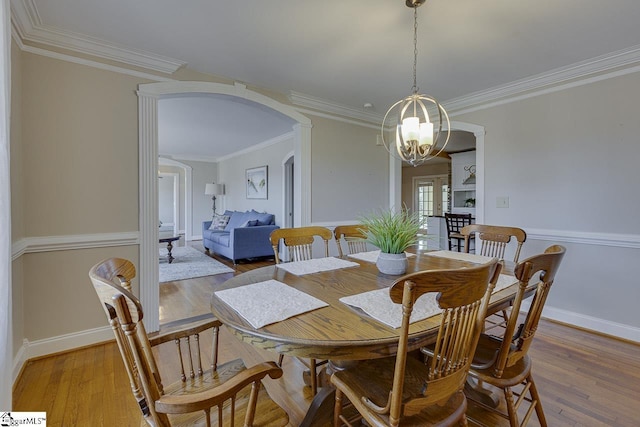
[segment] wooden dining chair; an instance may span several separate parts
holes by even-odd
[[[317,226],[306,226],[308,227],[286,228],[275,229],[270,235],[270,239],[274,252],[276,264],[282,262],[283,260],[279,250],[281,240],[289,253],[285,260],[290,262],[308,260],[313,258],[312,246],[316,236],[322,239],[324,246],[324,256],[329,257],[328,243],[332,238],[334,234],[328,228]]]
[[[312,259],[313,255],[312,246],[316,236],[321,238],[324,244],[324,256],[328,258],[329,254],[328,243],[334,235],[328,228],[318,226],[306,226],[308,227],[288,228],[282,228],[274,230],[270,235],[270,239],[274,252],[276,265],[283,261],[279,253],[279,249],[281,240],[288,253],[287,261],[302,261]],[[327,364],[327,360],[323,360],[309,359],[308,361],[298,358],[309,370],[309,379],[311,390],[313,395],[317,394],[319,374],[318,369],[321,365]],[[282,366],[284,355],[279,355],[278,365]]]
[[[517,244],[512,262],[518,262],[521,249],[527,237],[526,233],[523,229],[516,227],[487,225],[481,224],[471,224],[463,227],[460,232],[464,239],[465,252],[469,254],[470,246],[470,240],[475,238],[475,253],[483,256],[496,257],[503,260],[507,248],[512,238],[515,238]]]
[[[539,395],[531,373],[532,362],[528,352],[536,332],[543,308],[561,262],[565,253],[565,248],[559,245],[555,245],[546,249],[544,253],[530,257],[517,264],[515,271],[515,275],[519,282],[519,286],[505,333],[502,339],[486,334],[481,335],[471,366],[470,378],[477,380],[480,384],[488,384],[503,390],[507,412],[505,413],[490,405],[472,390],[468,390],[468,398],[481,407],[494,412],[507,419],[512,427],[526,425],[535,409],[541,427],[547,425]],[[536,288],[530,305],[524,314],[524,322],[519,323],[519,312],[524,309],[523,300],[528,296],[530,287]],[[523,402],[528,402],[529,406],[523,418],[523,424],[519,424],[518,409]],[[539,272],[539,278],[535,284],[531,281]]]
[[[451,251],[455,247],[458,252],[462,252],[462,244],[465,240],[465,238],[461,233],[462,228],[470,224],[471,224],[472,218],[471,213],[465,214],[445,213],[445,219],[447,232],[448,248]],[[475,236],[471,234],[470,241],[473,241]]]
[[[517,263],[519,259],[521,249],[527,237],[526,233],[523,229],[516,227],[487,225],[483,224],[471,224],[462,228],[460,231],[465,240],[465,252],[469,254],[470,248],[470,240],[475,237],[475,254],[504,259],[506,250],[513,237],[516,242],[515,254],[512,262]],[[485,332],[501,328],[505,328],[508,320],[508,308],[504,309],[491,315],[486,319]]]
[[[135,267],[130,261],[119,258],[110,258],[97,264],[90,270],[89,275],[113,331],[130,381],[131,389],[142,413],[141,425],[158,426],[191,426],[195,425],[240,426],[283,426],[288,424],[288,414],[271,399],[260,381],[265,377],[278,378],[282,376],[282,370],[273,362],[265,362],[247,369],[240,359],[217,365],[217,332],[222,323],[210,316],[188,319],[181,325],[174,323],[171,327],[156,334],[147,335],[142,321],[143,313],[140,302],[131,292],[131,281],[135,276]],[[176,343],[180,381],[165,386],[154,355],[154,348],[171,341]],[[201,333],[212,330],[212,354],[207,356],[201,347]],[[203,369],[203,361],[210,362],[210,370]]]
[[[390,299],[397,304],[402,304],[402,324],[396,357],[376,359],[359,362],[351,368],[335,371],[330,380],[336,388],[334,426],[351,425],[356,420],[349,420],[342,415],[343,397],[347,398],[367,424],[373,426],[447,426],[459,423],[466,425],[465,411],[467,404],[463,389],[492,291],[497,281],[502,265],[495,259],[489,263],[466,269],[423,271],[406,275],[395,281],[390,290]],[[408,352],[414,350],[409,344],[410,318],[415,301],[425,293],[438,293],[437,304],[441,310],[440,325],[434,347],[434,355],[426,364]]]
[[[334,235],[340,257],[351,254],[367,251],[367,246],[366,235],[367,227],[364,225],[342,225],[334,227]],[[347,249],[346,254],[343,250],[342,243],[344,239]]]

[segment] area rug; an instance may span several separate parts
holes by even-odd
[[[159,253],[160,257],[159,264],[159,282],[166,282],[186,279],[226,273],[233,272],[234,270],[215,260],[195,249],[187,246],[188,247],[173,247],[172,254],[174,258],[173,263],[168,263],[167,258],[167,248],[160,248]]]

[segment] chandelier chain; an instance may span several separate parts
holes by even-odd
[[[418,52],[417,47],[417,6],[414,6],[414,38],[413,40],[414,44],[414,52],[413,75],[413,84],[412,91],[415,95],[418,93],[417,80],[417,56]]]

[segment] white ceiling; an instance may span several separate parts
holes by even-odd
[[[222,0],[12,0],[12,6],[27,12],[14,14],[14,23],[21,21],[19,33],[26,42],[58,43],[62,40],[83,40],[122,52],[133,51],[132,58],[158,60],[169,68],[184,65],[193,70],[225,77],[251,85],[315,100],[321,100],[380,117],[392,103],[410,93],[412,84],[413,41],[413,12],[400,0],[345,1],[255,0],[234,1]],[[640,0],[429,0],[418,11],[418,85],[420,90],[453,107],[469,97],[486,95],[539,81],[564,81],[618,66],[630,67],[640,65]],[[195,99],[195,108],[178,99],[166,109],[182,113],[181,123],[166,125],[165,133],[171,136],[171,143],[161,150],[176,154],[178,141],[183,149],[197,155],[195,140],[206,142],[209,157],[214,143],[226,144],[269,139],[289,126],[280,116],[273,130],[265,123],[267,113],[243,105],[223,106],[239,115],[255,119],[256,127],[234,124],[234,115],[224,117],[216,110],[221,104],[220,99],[211,99],[211,112],[205,113],[204,99]],[[256,129],[270,129],[265,135],[256,135]],[[193,142],[184,136],[193,129]],[[364,103],[373,103],[373,108],[364,110]],[[167,111],[166,120],[175,116]],[[216,148],[221,154],[227,148]]]

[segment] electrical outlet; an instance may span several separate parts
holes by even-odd
[[[509,197],[503,196],[501,197],[497,197],[496,200],[496,207],[499,208],[508,208],[509,206]]]

